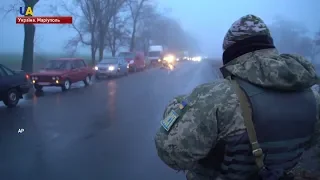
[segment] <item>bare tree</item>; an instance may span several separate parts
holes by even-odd
[[[31,24],[25,24],[24,27],[24,37],[23,56],[21,65],[21,69],[29,73],[33,72],[34,56],[34,47],[35,29],[36,31],[35,25]],[[5,12],[5,16],[12,12],[18,12],[18,7],[22,4],[27,7],[31,7],[33,9],[35,6],[39,1],[40,0],[22,0],[22,3],[18,1],[13,2],[8,8],[2,7],[1,9]]]
[[[304,39],[307,35],[307,29],[304,25],[304,24],[281,17],[277,17],[274,21],[269,27],[271,31],[275,44],[279,50],[280,51],[284,53],[299,53],[301,52],[300,47],[300,42],[301,44],[303,37]],[[305,41],[306,43],[306,38]]]
[[[296,44],[294,47],[296,48],[295,52],[300,55],[307,57],[310,57],[312,59],[311,57],[313,52],[312,53],[314,45],[313,40],[311,37],[307,36],[302,36],[298,38],[297,37]]]
[[[199,51],[196,40],[187,32],[182,28],[179,22],[178,22],[174,19],[167,17],[163,16],[159,16],[158,18],[154,23],[152,27],[151,34],[151,39],[153,43],[153,44],[157,44],[166,46],[169,49],[174,52],[185,51]]]
[[[143,51],[146,54],[150,45],[151,37],[155,26],[161,16],[154,5],[149,4],[144,6],[142,12],[140,16],[140,21],[136,29],[136,48]]]
[[[74,29],[77,33],[77,35],[68,41],[65,47],[70,55],[74,55],[80,43],[81,44],[86,46],[90,46],[91,52],[92,64],[96,64],[96,55],[98,50],[98,57],[100,61],[103,57],[104,50],[106,46],[106,42],[105,42],[109,27],[110,22],[113,16],[117,14],[120,8],[124,6],[125,0],[76,0],[73,4],[69,5],[66,4],[66,1],[62,1],[62,5],[59,6],[65,11],[66,11],[74,17],[73,23],[70,27]]]
[[[150,1],[148,0],[127,0],[127,3],[130,10],[130,14],[132,19],[132,30],[131,34],[130,47],[129,46],[130,51],[133,51],[135,48],[136,33],[137,29],[137,25],[140,19],[141,14],[144,6],[147,1]]]
[[[316,58],[320,53],[320,31],[315,34],[317,35],[313,38],[308,35],[308,29],[304,25],[304,24],[281,17],[277,17],[274,22],[270,27],[274,41],[276,46],[281,52],[288,53],[296,53],[306,57],[309,57],[312,62],[315,62]]]
[[[90,46],[92,64],[94,65],[96,62],[96,54],[98,47],[97,36],[97,32],[98,22],[100,14],[100,0],[77,0],[72,4],[67,4],[64,0],[59,7],[64,11],[73,16],[73,23],[69,26],[77,32],[76,36],[69,40],[66,46],[67,51],[72,55],[76,52],[78,45],[81,44],[88,46]]]
[[[80,40],[79,36],[75,36],[77,37],[74,37],[69,40],[68,41],[64,48],[64,49],[66,52],[68,56],[73,57],[74,57],[77,51],[79,44],[80,41],[81,43],[81,38]]]
[[[130,33],[127,28],[126,25],[127,19],[118,14],[118,15],[113,16],[113,17],[110,23],[109,29],[107,32],[106,40],[108,49],[111,51],[113,58],[116,54],[116,53],[120,47],[127,45],[129,33]]]
[[[101,6],[104,8],[100,10],[100,14],[98,22],[98,37],[99,41],[98,42],[99,55],[99,59],[100,61],[103,57],[103,54],[107,43],[105,41],[108,34],[108,33],[110,22],[114,16],[118,14],[119,11],[123,6],[126,1],[127,0],[101,0]]]

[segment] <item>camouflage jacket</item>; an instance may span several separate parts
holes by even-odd
[[[164,119],[171,110],[178,110],[180,102],[184,99],[188,99],[189,104],[173,125],[168,133],[162,126],[155,135],[155,143],[158,155],[162,161],[175,170],[188,170],[187,175],[188,179],[212,179],[220,175],[212,169],[205,169],[197,163],[201,159],[205,158],[218,141],[226,137],[236,135],[244,132],[245,128],[239,105],[239,101],[234,91],[231,87],[230,81],[226,78],[214,82],[203,84],[197,87],[189,94],[176,97],[169,103],[164,112],[163,117]],[[276,49],[266,49],[248,53],[237,58],[223,67],[224,71],[238,77],[251,83],[266,87],[270,87],[284,90],[305,89],[315,85],[318,79],[312,64],[300,56],[285,54],[279,54]],[[319,142],[320,124],[318,117],[318,124],[316,129],[315,127],[314,145]],[[320,106],[320,97],[318,93],[314,91],[318,103]]]

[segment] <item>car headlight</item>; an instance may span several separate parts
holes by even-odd
[[[93,68],[96,70],[100,69],[96,66]]]
[[[163,59],[169,62],[173,62],[175,58],[172,56],[168,56]]]
[[[116,69],[115,68],[114,66],[109,66],[108,70],[112,71]]]

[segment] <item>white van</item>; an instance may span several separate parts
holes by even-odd
[[[164,50],[163,46],[159,45],[153,45],[149,47],[148,56],[148,61],[149,61],[151,65],[156,65],[160,59],[162,59],[163,54]]]

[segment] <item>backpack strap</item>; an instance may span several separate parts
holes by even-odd
[[[259,170],[265,168],[264,162],[264,154],[258,142],[255,129],[254,124],[252,120],[252,109],[250,105],[250,101],[245,93],[241,88],[238,83],[235,79],[231,79],[231,82],[233,87],[240,102],[240,107],[242,111],[242,115],[244,119],[244,122],[252,148],[252,153],[255,158],[256,165],[258,166]]]

